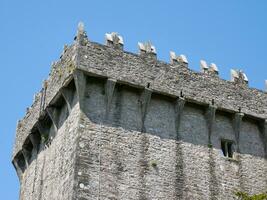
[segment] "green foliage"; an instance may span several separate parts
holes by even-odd
[[[155,168],[156,166],[157,168],[157,161],[155,160],[151,160],[150,163],[151,166]]]
[[[267,192],[259,194],[254,195],[250,195],[244,192],[236,192],[235,194],[238,198],[240,200],[267,200]]]
[[[208,148],[212,148],[213,146],[213,145],[209,143],[208,146]]]
[[[43,144],[46,144],[47,143],[49,138],[48,134],[42,134],[41,136],[41,140]]]
[[[70,75],[71,72],[72,74],[75,69],[75,65],[72,63],[71,62],[67,68],[67,70]]]

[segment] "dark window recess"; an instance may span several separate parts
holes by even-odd
[[[226,157],[233,158],[233,141],[225,140],[221,140],[221,148],[224,156]]]
[[[23,154],[20,152],[16,157],[17,164],[20,169],[22,172],[23,173],[24,172],[26,168],[26,164]]]
[[[29,138],[27,138],[23,146],[23,150],[25,158],[28,164],[29,163],[30,163],[32,155],[33,148],[33,144],[31,142]]]

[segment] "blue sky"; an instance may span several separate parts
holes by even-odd
[[[11,162],[11,154],[17,120],[24,116],[26,108],[31,105],[34,93],[40,90],[42,80],[46,78],[50,70],[51,62],[58,59],[63,48],[63,44],[72,44],[78,22],[84,21],[89,39],[97,42],[104,43],[104,33],[114,31],[120,33],[124,38],[125,50],[138,53],[137,42],[150,40],[157,48],[159,60],[169,61],[169,51],[173,50],[178,54],[187,54],[190,68],[199,71],[199,60],[203,59],[210,63],[215,62],[220,70],[220,77],[229,80],[231,67],[243,69],[249,78],[251,87],[264,89],[264,81],[267,77],[266,68],[267,38],[267,0],[226,0],[222,1],[206,0],[167,0],[163,1],[155,0],[140,0],[130,1],[120,0],[106,1],[102,0],[92,1],[79,0],[73,1],[66,0],[26,1],[0,0],[0,49],[1,67],[0,89],[1,93],[0,104],[0,193],[1,199],[14,200],[18,199],[19,187],[17,178]]]

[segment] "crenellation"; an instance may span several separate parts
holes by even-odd
[[[153,46],[150,42],[146,42],[144,43],[138,42],[139,54],[140,56],[153,59],[156,60],[157,58],[157,54],[155,46]]]
[[[188,61],[186,56],[182,54],[179,56],[178,56],[174,53],[176,52],[170,51],[170,64],[174,65],[178,64],[187,68],[188,66]]]
[[[206,73],[208,73],[209,68],[207,62],[204,60],[200,60],[200,62],[201,72]]]
[[[75,37],[75,41],[76,41],[78,45],[84,46],[87,45],[88,41],[88,38],[84,28],[84,24],[81,22],[79,22],[78,27],[77,33]]]
[[[153,69],[147,68],[147,72],[148,71],[151,73],[153,73]],[[218,84],[222,85],[220,84],[225,84],[225,81],[221,81],[223,82]],[[162,76],[160,77],[163,79],[166,77]],[[94,71],[95,73],[95,70],[93,69],[88,69]],[[112,67],[108,68],[111,69],[112,69]],[[136,81],[135,82],[138,80],[136,79],[135,78]],[[194,77],[193,75],[192,79]],[[105,72],[100,72],[103,73]],[[169,79],[164,79],[167,80]],[[87,68],[86,70],[88,70]],[[115,73],[114,75],[116,75]],[[228,85],[227,87],[229,87]],[[137,67],[137,69],[138,69],[138,68]],[[191,76],[192,76],[192,75],[191,74]],[[172,77],[173,77],[173,76],[172,75]],[[117,78],[117,77],[116,76],[116,78]],[[161,80],[160,79],[160,81],[161,81]],[[219,82],[220,82],[220,81],[219,80]],[[227,84],[226,83],[226,85],[227,85]]]
[[[267,98],[266,93],[256,89],[252,89],[247,86],[248,79],[242,71],[232,72],[232,82],[223,80],[218,77],[218,67],[212,62],[209,67],[205,61],[201,61],[202,73],[195,72],[188,68],[188,62],[185,56],[177,56],[171,51],[171,64],[157,60],[155,47],[150,43],[139,43],[140,55],[123,51],[123,41],[117,33],[106,34],[106,45],[97,44],[88,40],[83,24],[80,22],[74,44],[64,48],[61,59],[53,65],[49,77],[44,83],[41,91],[28,111],[27,116],[18,123],[12,160],[21,183],[21,199],[36,198],[40,200],[45,199],[107,198],[120,199],[228,199],[233,199],[233,191],[242,190],[251,193],[263,191],[266,187],[266,138]]]
[[[205,60],[200,60],[200,62],[201,72],[205,74],[216,75],[220,74],[219,73],[219,71],[217,65],[215,63],[211,63],[209,67],[207,63]]]
[[[210,73],[217,75],[219,74],[219,70],[216,64],[215,63],[211,63],[209,69]]]
[[[124,44],[122,36],[118,35],[118,33],[113,32],[109,34],[107,32],[105,35],[106,45],[109,46],[113,47],[117,49],[123,50],[123,46]]]
[[[243,85],[247,85],[248,83],[248,79],[245,73],[243,72],[241,71],[243,70],[235,70],[231,69],[231,81],[235,83]]]

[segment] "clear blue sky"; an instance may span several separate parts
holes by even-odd
[[[266,69],[267,43],[267,0],[226,0],[222,1],[206,0],[167,0],[163,1],[157,0],[137,0],[133,1],[117,0],[109,1],[99,0],[95,1],[77,0],[73,1],[65,0],[50,0],[42,1],[30,0],[24,1],[0,0],[0,49],[1,67],[0,90],[1,94],[0,103],[0,199],[11,200],[17,200],[19,191],[18,180],[11,162],[11,154],[17,120],[24,116],[26,108],[31,105],[34,93],[40,89],[42,80],[47,77],[50,69],[51,63],[59,58],[63,45],[72,43],[78,21],[84,21],[89,39],[97,42],[104,43],[104,33],[114,31],[120,33],[124,38],[126,51],[137,52],[137,42],[150,40],[157,48],[159,60],[169,61],[169,51],[173,50],[178,54],[184,54],[188,57],[190,68],[199,71],[199,60],[204,59],[216,63],[220,70],[220,77],[229,80],[230,68],[240,68],[244,70],[249,78],[251,87],[264,89],[264,81],[267,77]]]

